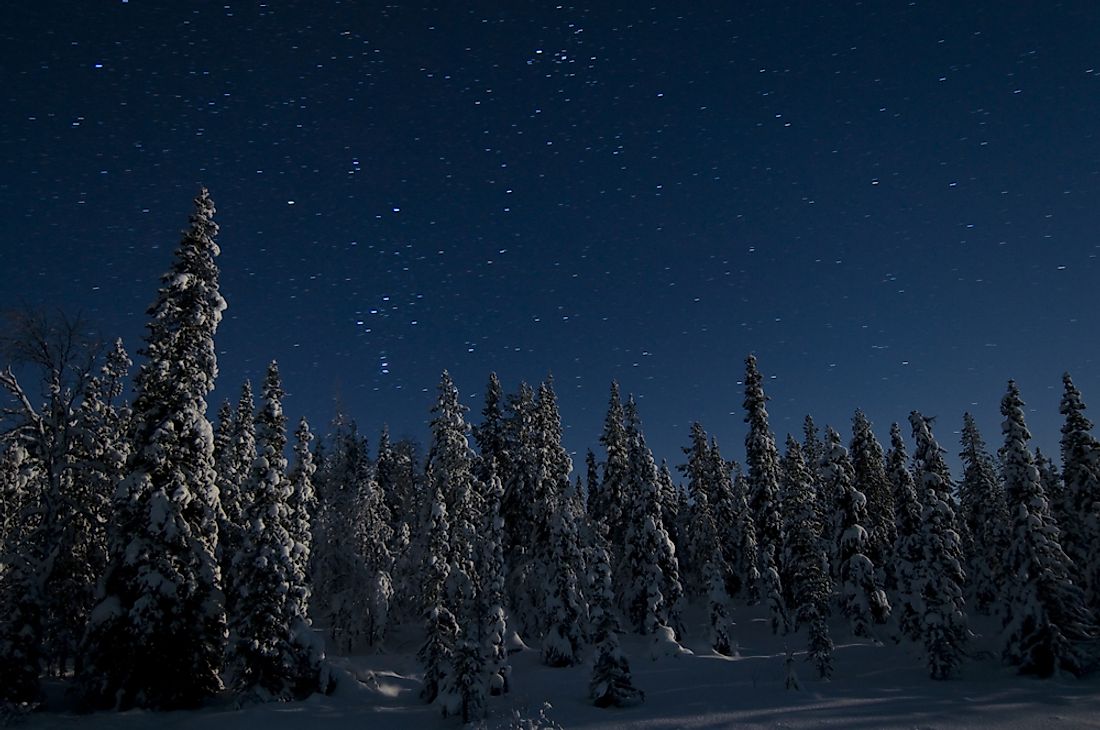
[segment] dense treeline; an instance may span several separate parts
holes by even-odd
[[[510,652],[530,647],[550,666],[591,665],[591,700],[601,706],[640,702],[617,636],[626,631],[648,636],[653,656],[681,653],[687,604],[705,607],[713,651],[734,654],[733,606],[763,603],[774,631],[800,635],[819,677],[831,675],[835,615],[853,636],[917,642],[931,678],[949,679],[966,659],[970,617],[980,613],[1001,618],[1004,662],[1039,676],[1092,669],[1100,601],[1100,451],[1079,390],[1064,376],[1061,468],[1031,448],[1020,393],[1012,381],[1002,402],[1004,447],[991,455],[970,414],[962,417],[962,481],[954,481],[928,418],[909,414],[910,445],[895,422],[885,451],[865,414],[856,410],[848,438],[807,418],[801,440],[787,434],[782,454],[770,426],[762,378],[753,355],[746,359],[744,410],[748,427],[743,465],[727,459],[699,423],[692,425],[678,482],[647,446],[637,405],[612,383],[603,434],[578,470],[562,445],[561,421],[552,380],[508,394],[491,374],[478,424],[472,428],[448,373],[440,379],[427,451],[382,432],[373,453],[353,420],[341,415],[324,438],[316,439],[303,418],[289,434],[278,367],[272,362],[256,396],[247,382],[236,404],[222,404],[213,427],[205,413],[217,373],[213,341],[225,304],[219,292],[213,203],[204,189],[150,314],[132,404],[121,400],[130,360],[120,342],[103,354],[83,340],[77,325],[25,318],[8,354],[42,375],[44,400],[40,405],[8,368],[0,377],[9,399],[0,446],[0,699],[13,706],[39,703],[42,674],[68,675],[86,708],[190,708],[226,688],[254,700],[290,700],[333,688],[323,649],[342,653],[382,647],[395,625],[421,627],[422,698],[469,722],[485,716],[489,696],[510,691]]]

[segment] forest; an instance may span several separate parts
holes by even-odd
[[[882,446],[868,418],[857,409],[846,435],[806,418],[802,438],[776,443],[756,357],[745,358],[743,415],[749,431],[737,461],[695,422],[680,465],[659,464],[646,443],[639,406],[612,381],[602,436],[578,465],[562,445],[562,424],[552,379],[506,394],[496,374],[489,374],[481,413],[471,419],[448,373],[441,374],[426,447],[381,433],[372,448],[352,418],[340,415],[320,438],[304,419],[289,423],[278,366],[273,361],[257,391],[246,381],[236,403],[222,403],[211,423],[208,400],[217,376],[214,336],[226,304],[219,290],[214,203],[203,189],[149,313],[137,369],[122,344],[93,348],[75,324],[24,314],[6,337],[0,438],[0,699],[9,714],[42,708],[44,680],[61,677],[82,710],[192,709],[225,692],[250,702],[293,701],[335,690],[330,657],[381,650],[391,632],[412,627],[419,635],[420,698],[463,723],[485,719],[490,698],[510,692],[516,651],[537,651],[544,665],[588,671],[589,700],[599,708],[643,704],[622,637],[643,636],[652,657],[683,653],[689,606],[706,613],[706,643],[718,655],[735,655],[740,640],[731,617],[741,606],[763,607],[771,633],[798,638],[788,660],[807,663],[815,677],[830,678],[838,641],[912,642],[930,680],[951,680],[969,660],[975,619],[996,625],[1003,664],[1035,677],[1082,676],[1095,669],[1100,603],[1100,445],[1071,375],[1064,375],[1060,460],[1032,451],[1022,395],[1011,380],[1001,401],[1002,429],[995,452],[965,413],[960,444],[940,445],[933,421],[914,410]],[[959,448],[964,473],[952,476],[945,449]]]

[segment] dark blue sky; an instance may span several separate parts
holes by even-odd
[[[852,410],[864,407],[881,435],[914,408],[936,416],[939,440],[954,454],[963,410],[973,410],[991,446],[1000,444],[998,404],[1009,376],[1019,380],[1039,444],[1057,448],[1062,370],[1071,370],[1088,403],[1100,403],[1097,206],[1100,190],[1100,7],[1091,2],[870,2],[622,3],[620,9],[521,2],[390,6],[365,2],[17,2],[0,30],[0,215],[3,219],[0,307],[46,306],[79,312],[136,351],[145,315],[200,184],[208,186],[219,208],[222,288],[230,306],[217,338],[222,377],[213,404],[279,359],[292,418],[304,413],[323,431],[339,403],[373,437],[384,421],[397,433],[423,438],[440,371],[449,368],[476,416],[489,370],[498,371],[508,391],[553,372],[571,450],[596,445],[612,377],[637,396],[647,436],[657,455],[678,462],[691,420],[700,420],[733,459],[742,456],[741,378],[745,354],[756,352],[772,399],[772,424],[780,439],[809,413],[847,433]]]

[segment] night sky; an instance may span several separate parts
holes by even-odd
[[[441,370],[449,369],[477,421],[489,372],[498,371],[507,391],[553,374],[571,451],[597,445],[612,378],[637,397],[645,433],[657,456],[679,464],[690,421],[700,420],[730,458],[743,458],[742,378],[746,353],[758,354],[777,436],[799,431],[806,412],[848,434],[852,410],[862,406],[882,436],[914,408],[937,417],[937,437],[954,455],[963,410],[972,410],[992,447],[1000,445],[998,405],[1010,376],[1020,383],[1038,445],[1057,451],[1062,371],[1068,371],[1100,414],[1097,202],[1100,183],[1100,5],[1093,2],[680,2],[562,5],[523,2],[386,5],[364,2],[74,2],[15,2],[6,7],[0,46],[0,308],[48,307],[83,316],[136,353],[150,304],[202,184],[218,205],[221,285],[229,307],[217,337],[221,375],[211,409],[277,358],[287,388],[286,411],[325,430],[338,407],[356,419],[373,444],[380,426],[424,440]]]

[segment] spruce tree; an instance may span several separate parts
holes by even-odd
[[[762,555],[768,555],[769,546],[774,553],[781,548],[781,512],[779,500],[779,461],[775,440],[770,428],[766,404],[768,399],[763,390],[762,377],[757,367],[755,356],[750,354],[746,359],[745,391],[744,406],[746,413],[744,421],[749,425],[746,437],[746,457],[748,496],[749,507],[752,511],[757,540]]]
[[[140,706],[163,709],[194,706],[221,688],[220,671],[225,643],[225,622],[219,566],[215,557],[219,504],[213,460],[213,436],[204,412],[217,372],[213,337],[226,305],[219,292],[213,203],[204,188],[195,201],[195,212],[150,312],[144,364],[136,376],[132,431],[133,449],[126,466],[127,475],[114,495],[115,518],[102,600],[91,616],[86,637],[83,682],[86,699],[92,705]]]
[[[960,455],[964,468],[963,478],[959,486],[960,519],[967,525],[964,534],[969,536],[969,547],[963,551],[967,558],[967,572],[970,592],[975,610],[988,615],[997,602],[1001,588],[1009,577],[1004,574],[1004,560],[1008,547],[1008,515],[1004,489],[992,457],[988,452],[972,415],[965,412],[961,439],[962,451]]]
[[[435,700],[450,666],[458,634],[458,627],[453,614],[447,606],[446,586],[451,567],[449,558],[450,544],[450,528],[445,501],[442,493],[437,487],[430,505],[424,530],[427,537],[421,570],[421,596],[426,634],[425,640],[418,652],[418,658],[424,668],[423,683],[420,695],[423,700],[430,703]]]
[[[244,530],[240,547],[232,565],[239,593],[234,613],[229,615],[230,637],[229,665],[237,692],[263,700],[290,700],[312,692],[316,687],[304,687],[297,674],[300,649],[294,640],[299,629],[300,607],[290,600],[295,588],[298,570],[294,557],[296,544],[290,530],[295,529],[290,503],[293,488],[287,476],[287,463],[284,453],[287,442],[286,421],[281,404],[284,393],[276,362],[272,362],[267,370],[261,393],[261,407],[256,416],[256,457],[243,488],[248,497],[244,512]]]
[[[246,487],[257,453],[255,430],[255,406],[251,382],[246,380],[242,386],[241,393],[232,419],[225,419],[228,441],[217,465],[218,484],[221,509],[219,514],[218,547],[219,563],[222,571],[226,613],[230,616],[236,612],[236,605],[240,592],[238,577],[233,564],[243,545],[247,529],[245,513],[251,496]]]
[[[895,422],[891,426],[891,448],[887,455],[887,471],[894,499],[896,535],[894,550],[894,568],[897,614],[898,624],[903,634],[913,641],[919,640],[921,635],[921,616],[923,612],[923,603],[920,593],[920,573],[922,560],[921,531],[921,506],[911,472],[908,465],[909,459],[899,425]]]
[[[865,495],[855,488],[852,464],[837,432],[830,427],[827,431],[823,475],[827,491],[835,500],[833,523],[833,555],[841,591],[841,611],[849,620],[853,633],[857,636],[872,637],[871,625],[884,623],[890,615],[890,607],[884,591],[880,587],[872,561],[867,556],[868,533],[864,526],[868,521]]]
[[[1078,567],[1082,576],[1088,602],[1094,611],[1100,609],[1100,442],[1092,434],[1093,423],[1085,415],[1086,406],[1080,393],[1068,372],[1063,377],[1064,391],[1059,410],[1065,418],[1062,428],[1061,449],[1065,487],[1065,505],[1063,509],[1062,540],[1065,551]]]
[[[1089,668],[1092,660],[1091,651],[1097,635],[1096,625],[1086,606],[1083,592],[1071,579],[1071,561],[1061,548],[1059,530],[1052,516],[1034,459],[1027,444],[1031,437],[1024,419],[1023,405],[1016,382],[1010,381],[1001,405],[1005,442],[1000,452],[1003,462],[1009,513],[1012,520],[1012,534],[1006,559],[1009,579],[1005,617],[1006,644],[1003,655],[1006,662],[1018,668],[1020,672],[1045,677],[1062,670],[1078,676]]]
[[[914,479],[922,504],[918,541],[921,547],[921,560],[916,584],[919,588],[921,600],[921,635],[930,676],[934,679],[947,679],[955,673],[964,656],[964,648],[969,635],[963,590],[965,579],[960,537],[955,527],[955,515],[951,503],[952,481],[941,449],[932,434],[930,421],[914,410],[909,418],[916,444],[914,456]]]
[[[503,494],[503,486],[495,473],[490,472],[485,501],[483,553],[480,573],[483,589],[484,612],[482,633],[487,660],[488,686],[490,695],[506,694],[510,688],[511,667],[506,643],[508,627],[506,608],[505,571],[503,544],[503,519],[500,515],[500,505]]]
[[[564,501],[559,504],[552,518],[551,549],[545,600],[545,629],[543,634],[542,651],[543,662],[550,666],[559,667],[576,665],[580,660],[580,650],[583,643],[583,626],[588,617],[588,606],[582,591],[580,576],[583,566],[574,513]]]
[[[889,582],[887,575],[892,569],[892,552],[896,536],[893,496],[890,483],[885,470],[885,460],[882,447],[875,435],[870,421],[860,409],[853,416],[850,452],[853,469],[853,487],[864,495],[867,501],[867,522],[864,526],[867,531],[866,553],[882,576],[879,582]]]
[[[813,477],[804,460],[798,442],[788,435],[783,466],[782,496],[784,507],[784,565],[789,576],[788,593],[790,597],[789,609],[793,628],[808,627],[809,642],[807,659],[815,664],[820,677],[826,678],[830,675],[833,644],[829,634],[827,620],[830,612],[831,582],[829,576],[828,559],[820,536],[821,531],[814,501]]]
[[[630,469],[627,438],[624,423],[624,413],[618,383],[612,381],[610,399],[600,443],[604,446],[606,453],[596,515],[606,525],[610,551],[614,560],[622,554],[625,541],[628,482]]]

